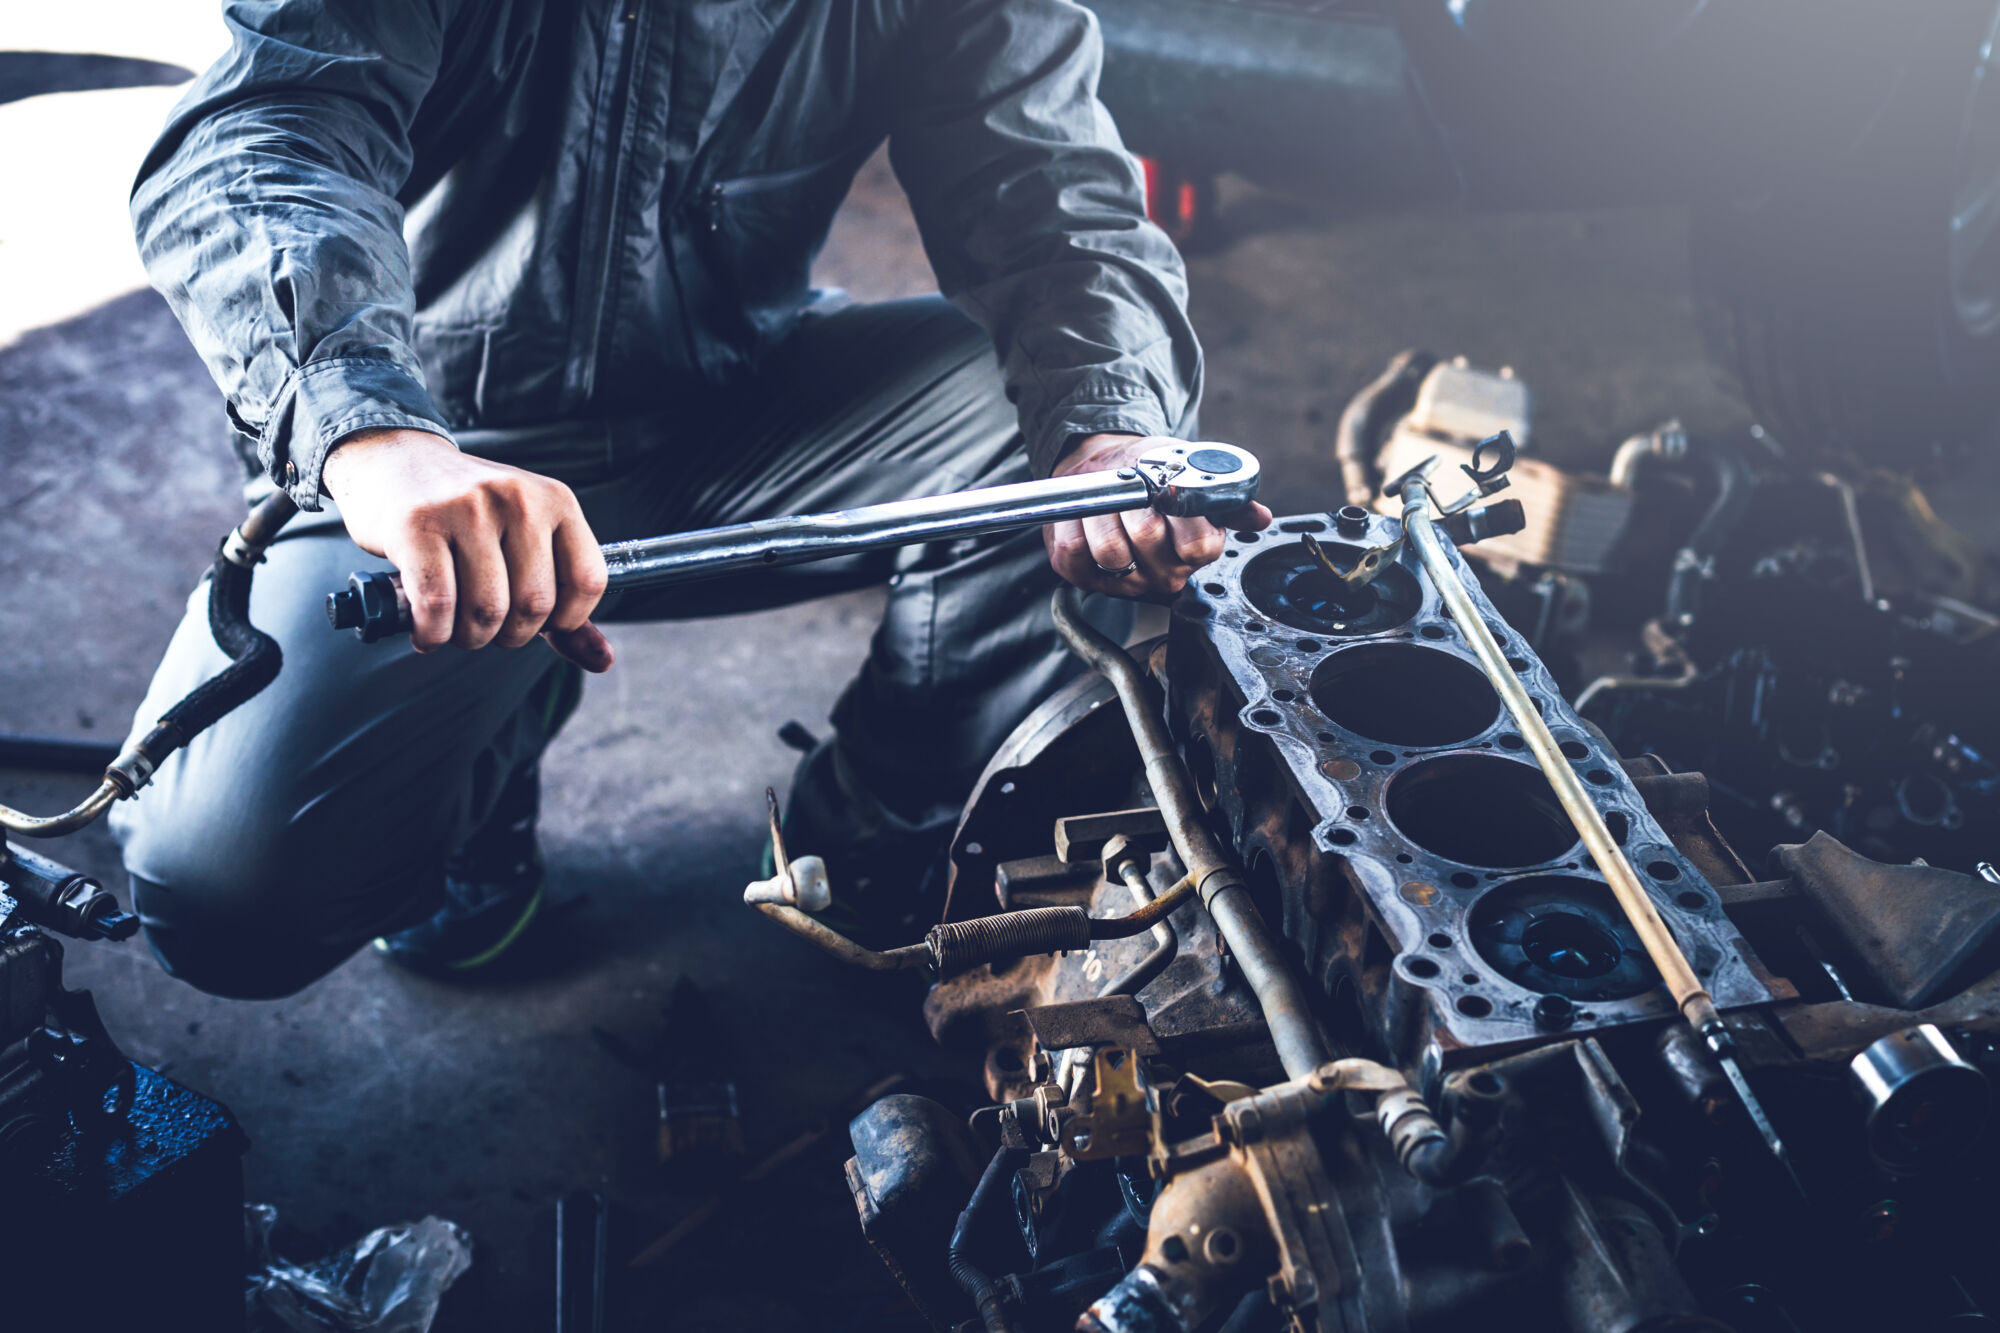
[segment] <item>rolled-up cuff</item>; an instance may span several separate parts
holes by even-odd
[[[307,363],[293,373],[276,409],[257,440],[257,456],[267,475],[306,512],[320,509],[321,475],[327,453],[345,436],[364,429],[415,429],[452,439],[419,376],[397,361],[382,357],[338,357]]]
[[[1029,460],[1035,476],[1046,477],[1078,439],[1091,435],[1111,433],[1151,436],[1169,435],[1171,427],[1157,399],[1149,391],[1139,390],[1131,397],[1106,401],[1069,403],[1053,411],[1048,425],[1028,437]]]

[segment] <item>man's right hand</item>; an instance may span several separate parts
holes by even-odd
[[[449,644],[471,649],[494,643],[514,649],[545,633],[557,651],[593,671],[611,666],[611,648],[587,621],[607,587],[605,561],[572,491],[562,483],[524,470],[464,454],[442,436],[415,430],[371,430],[344,437],[327,456],[322,478],[356,544],[396,565],[412,612],[414,647],[421,653]]]

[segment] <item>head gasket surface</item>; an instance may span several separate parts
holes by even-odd
[[[1309,536],[1338,570],[1402,535],[1396,518],[1348,513],[1285,518],[1263,533],[1231,533],[1224,558],[1203,570],[1175,608],[1167,672],[1190,765],[1231,827],[1256,887],[1330,994],[1345,999],[1378,1046],[1431,1038],[1446,1054],[1665,1017],[1674,1011],[1655,971],[1459,631],[1411,553],[1401,549],[1365,587],[1345,584],[1308,547]],[[1658,826],[1613,752],[1575,716],[1536,654],[1495,612],[1468,571],[1466,579],[1487,621],[1707,989],[1724,1008],[1775,998],[1712,887]]]

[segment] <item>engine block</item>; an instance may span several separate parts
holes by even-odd
[[[1233,532],[1223,555],[1175,606],[1167,660],[1172,716],[1197,785],[1227,820],[1268,920],[1279,922],[1330,1000],[1336,1038],[1402,1062],[1448,1068],[1511,1046],[1662,1018],[1673,1009],[1652,965],[1447,611],[1407,547],[1360,589],[1337,580],[1304,545],[1308,534],[1343,569],[1402,535],[1399,519],[1354,510],[1282,519],[1265,532]],[[1765,972],[1723,910],[1716,889],[1661,828],[1612,750],[1573,712],[1536,656],[1493,610],[1468,571],[1465,578],[1499,642],[1718,1006],[1753,1006],[1791,993]]]

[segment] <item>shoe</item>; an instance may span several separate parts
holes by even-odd
[[[794,774],[781,823],[789,855],[818,854],[826,864],[834,902],[818,919],[871,947],[908,943],[936,916],[948,878],[948,855],[956,819],[913,822],[890,810],[862,787],[832,739],[814,744],[801,759]],[[764,876],[775,873],[774,854],[767,840],[764,852]]]
[[[539,758],[511,776],[483,825],[444,863],[445,903],[428,921],[374,941],[375,949],[404,967],[434,977],[463,978],[517,952],[544,918],[545,878],[535,832],[539,809]],[[538,731],[544,742],[555,735],[580,702],[582,672],[567,664],[550,672],[524,706],[539,713]]]

